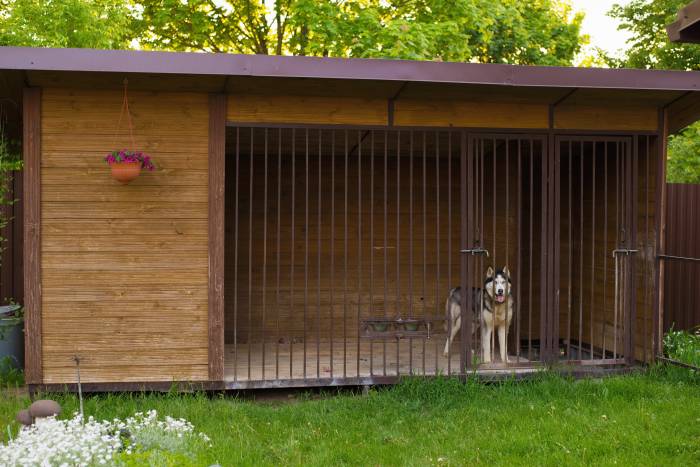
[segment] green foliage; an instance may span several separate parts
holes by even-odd
[[[700,328],[697,328],[693,331],[675,331],[672,329],[665,335],[663,341],[665,354],[670,358],[686,363],[700,367]]]
[[[130,27],[131,19],[127,3],[123,0],[0,0],[0,46],[63,47],[110,49],[118,49],[127,48],[133,33]]]
[[[7,139],[5,132],[5,128],[1,115],[0,118],[0,207],[13,205],[15,200],[11,190],[13,178],[13,173],[21,169],[22,163],[20,156],[18,143]],[[7,214],[6,210],[0,208],[0,233],[7,226],[11,219]],[[5,248],[6,239],[0,235],[0,268],[2,264],[2,252]]]
[[[670,183],[700,183],[700,122],[696,122],[685,129],[677,135],[673,135],[669,138],[668,149],[667,174],[667,181]]]
[[[625,58],[621,60],[607,60],[611,65],[616,67],[662,69],[696,70],[700,69],[700,45],[671,43],[668,38],[665,26],[675,20],[678,10],[687,4],[688,0],[634,0],[623,6],[616,3],[609,14],[621,22],[621,28],[630,31],[633,37],[629,40]],[[668,148],[667,181],[673,183],[700,183],[700,123],[696,123],[670,138]]]
[[[401,1],[363,0],[348,1],[332,0],[278,0],[268,7],[263,0],[216,2],[204,0],[184,2],[177,0],[145,0],[133,2],[138,19],[139,42],[148,48],[268,54],[287,54],[342,57],[394,58],[424,60],[469,61],[559,65],[569,64],[579,49],[582,38],[579,33],[582,15],[573,15],[569,3],[553,0],[539,0],[528,2],[509,0],[494,2],[483,0],[411,0]]]
[[[688,0],[633,0],[626,5],[615,4],[610,12],[611,16],[618,19],[621,23],[620,29],[631,31],[632,36],[628,43],[628,48],[625,59],[613,64],[631,68],[646,68],[692,70],[697,70],[700,63],[700,45],[671,43],[668,38],[665,26],[676,20],[676,13],[690,1]]]
[[[157,409],[160,414],[186,418],[212,438],[212,447],[199,446],[192,451],[193,459],[160,453],[144,455],[143,464],[168,465],[212,465],[461,465],[695,465],[700,457],[700,423],[700,379],[688,372],[671,374],[667,368],[655,368],[651,373],[601,379],[573,381],[546,373],[532,381],[509,381],[498,384],[459,383],[456,379],[408,379],[397,387],[371,390],[366,397],[345,391],[292,397],[286,402],[260,400],[256,402],[198,394],[114,394],[90,396],[85,399],[85,413],[101,419],[123,418],[137,411]],[[16,430],[14,419],[17,410],[28,405],[26,397],[0,393],[0,440],[7,436],[5,428],[9,423]],[[76,395],[54,395],[63,407],[64,416],[69,417],[79,406]]]
[[[12,357],[8,355],[0,359],[0,391],[4,388],[16,388],[24,385],[24,375],[21,369],[17,368],[17,364]]]

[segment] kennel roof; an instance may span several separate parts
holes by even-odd
[[[395,98],[446,98],[558,104],[596,103],[653,106],[669,110],[669,130],[673,133],[700,118],[700,72],[686,71],[584,68],[372,59],[356,59],[177,52],[127,51],[82,49],[0,47],[0,69],[5,82],[19,86],[61,86],[100,88],[120,86],[124,78],[128,76],[130,89],[266,94],[337,95]]]

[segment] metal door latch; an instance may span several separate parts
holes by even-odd
[[[636,249],[616,249],[612,251],[612,256],[614,259],[617,255],[621,255],[623,254],[627,256],[638,252],[640,250]]]
[[[461,253],[467,253],[473,255],[484,255],[489,258],[489,251],[485,249],[480,247],[476,247],[476,248],[463,249],[462,248]]]

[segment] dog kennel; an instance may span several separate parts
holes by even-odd
[[[659,349],[663,296],[663,188],[666,138],[700,116],[696,75],[690,72],[580,69],[494,65],[110,51],[1,48],[0,67],[6,97],[22,103],[23,152],[24,276],[26,319],[26,378],[32,389],[74,388],[79,369],[84,390],[168,389],[174,383],[221,389],[392,383],[407,375],[499,376],[534,372],[543,367],[614,370],[653,360]],[[503,306],[514,310],[507,334],[507,360],[483,361],[479,311],[470,289],[484,287],[487,270],[506,267],[511,284]],[[135,142],[156,161],[157,169],[123,186],[113,181],[103,163],[106,140],[129,136],[115,131],[127,76]],[[452,323],[446,320],[445,302],[452,288],[462,289],[461,326],[446,356],[443,351]],[[486,343],[498,356],[498,338]]]
[[[634,215],[648,229],[649,174],[654,143],[651,137],[556,136],[553,158],[547,152],[547,136],[535,134],[472,133],[466,130],[255,126],[230,125],[227,130],[226,215],[226,379],[234,381],[357,379],[378,380],[385,376],[459,374],[476,369],[486,373],[529,372],[550,361],[584,364],[623,364],[632,353],[630,332],[634,332],[635,290],[639,289],[642,310],[650,307],[652,286],[641,273],[642,284],[635,283],[632,257],[645,249],[646,238],[637,241]],[[447,355],[443,351],[451,323],[446,320],[445,300],[452,286],[483,287],[487,268],[500,269],[507,266],[510,271],[513,316],[508,335],[508,362],[482,363],[478,313],[470,312]],[[551,316],[541,313],[557,278],[559,291]],[[467,293],[462,304],[465,310],[481,309]],[[637,320],[647,333],[651,328],[649,313]],[[643,354],[649,353],[650,340],[639,342]],[[495,336],[488,345],[499,348]]]

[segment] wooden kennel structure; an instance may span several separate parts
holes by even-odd
[[[75,387],[78,357],[84,390],[158,389],[181,383],[212,389],[232,389],[390,383],[405,375],[521,374],[548,365],[615,368],[653,359],[659,349],[663,274],[663,188],[666,137],[696,119],[700,111],[699,76],[692,72],[590,69],[397,61],[54,49],[1,48],[0,62],[5,98],[21,103],[24,162],[24,281],[26,316],[26,378],[32,389]],[[445,357],[445,300],[452,286],[480,287],[489,266],[509,266],[515,315],[508,334],[509,362],[483,363],[470,294],[464,294],[461,332]],[[115,132],[126,77],[137,148],[152,155],[158,168],[123,187],[112,180],[102,158],[127,135]]]

